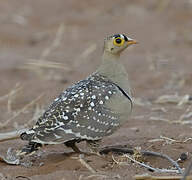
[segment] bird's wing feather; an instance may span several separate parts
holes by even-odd
[[[48,109],[29,132],[31,132],[31,141],[50,144],[57,143],[65,142],[69,140],[76,139],[98,140],[105,136],[110,134],[112,130],[119,126],[118,113],[112,109],[107,107],[106,104],[114,95],[124,96],[117,86],[108,80],[103,77],[97,75],[93,75],[85,80],[79,82],[66,90],[50,105]]]

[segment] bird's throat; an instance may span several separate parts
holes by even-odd
[[[120,55],[116,55],[106,52],[104,52],[102,62],[100,66],[97,71],[97,73],[101,74],[101,75],[105,76],[111,80],[112,81],[118,84],[121,88],[125,89],[127,93],[130,93],[128,78],[128,75],[126,70],[123,64],[121,64],[120,59]]]

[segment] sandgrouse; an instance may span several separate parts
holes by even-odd
[[[75,143],[85,140],[94,151],[98,147],[99,141],[104,137],[112,134],[121,124],[127,120],[132,108],[132,103],[127,73],[125,67],[121,64],[119,60],[121,52],[129,46],[137,43],[133,39],[129,38],[123,34],[114,34],[116,35],[108,36],[104,41],[104,47],[101,66],[100,65],[96,71],[85,79],[80,81],[68,88],[59,95],[38,120],[32,128],[21,134],[21,139],[29,141],[29,144],[23,148],[22,152],[29,153],[35,150],[43,144],[58,144],[63,143],[67,146],[72,148],[75,152],[80,152]]]

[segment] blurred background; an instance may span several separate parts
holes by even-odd
[[[2,132],[25,127],[31,127],[43,111],[58,94],[73,83],[84,78],[94,71],[99,64],[101,59],[103,44],[103,39],[108,35],[116,33],[123,33],[136,40],[140,43],[131,47],[123,53],[122,60],[128,72],[132,88],[132,93],[135,100],[135,104],[132,116],[124,127],[113,136],[106,139],[105,143],[112,144],[115,142],[128,143],[134,146],[138,146],[145,147],[149,139],[158,137],[163,134],[167,136],[184,138],[191,135],[191,104],[188,102],[191,101],[192,70],[192,61],[191,57],[192,47],[192,0],[147,0],[143,1],[137,0],[65,0],[0,0],[0,121],[0,131]],[[13,141],[1,147],[0,152],[6,151],[7,147],[17,142]],[[26,143],[18,141],[18,147]],[[171,126],[169,121],[175,122]],[[187,118],[183,118],[187,114]],[[183,123],[183,119],[187,120]]]

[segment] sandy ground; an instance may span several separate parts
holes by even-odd
[[[34,124],[38,116],[62,90],[93,72],[100,62],[104,36],[115,33],[123,33],[138,40],[139,44],[124,52],[121,59],[128,71],[133,95],[136,99],[132,115],[124,126],[111,136],[103,139],[102,146],[124,144],[134,147],[139,147],[143,150],[150,150],[167,154],[176,161],[182,153],[188,153],[188,159],[179,165],[184,168],[189,164],[191,157],[192,118],[190,114],[192,110],[191,104],[180,101],[169,103],[154,103],[161,95],[174,95],[182,98],[186,95],[192,95],[191,89],[192,83],[192,61],[191,57],[192,41],[192,2],[188,0],[151,0],[141,1],[121,0],[117,1],[113,0],[81,0],[40,0],[36,1],[24,0],[0,0],[0,7],[0,100],[0,122],[5,124],[0,126],[0,133],[20,128],[26,125],[30,127]],[[0,162],[0,178],[15,179],[45,180],[90,179],[133,179],[133,175],[147,173],[154,174],[136,164],[132,163],[126,159],[127,165],[121,165],[113,162],[111,154],[104,157],[92,156],[84,156],[91,167],[97,171],[96,175],[83,166],[78,159],[79,154],[71,154],[72,151],[63,145],[46,146],[33,160],[34,165],[28,168],[20,166],[13,166]],[[0,143],[0,154],[5,154],[8,148],[20,149],[27,143],[18,139]],[[170,164],[165,160],[151,157],[143,160],[154,167],[163,168],[169,168]],[[44,67],[40,68],[32,63],[42,62]],[[86,145],[82,142],[79,146],[85,151],[87,151]],[[44,66],[53,65],[53,63],[60,63],[64,65],[56,64],[57,68]],[[44,95],[38,100],[33,102],[39,95]],[[123,159],[119,156],[114,156],[119,161]],[[32,102],[32,104],[23,109],[28,104]]]

